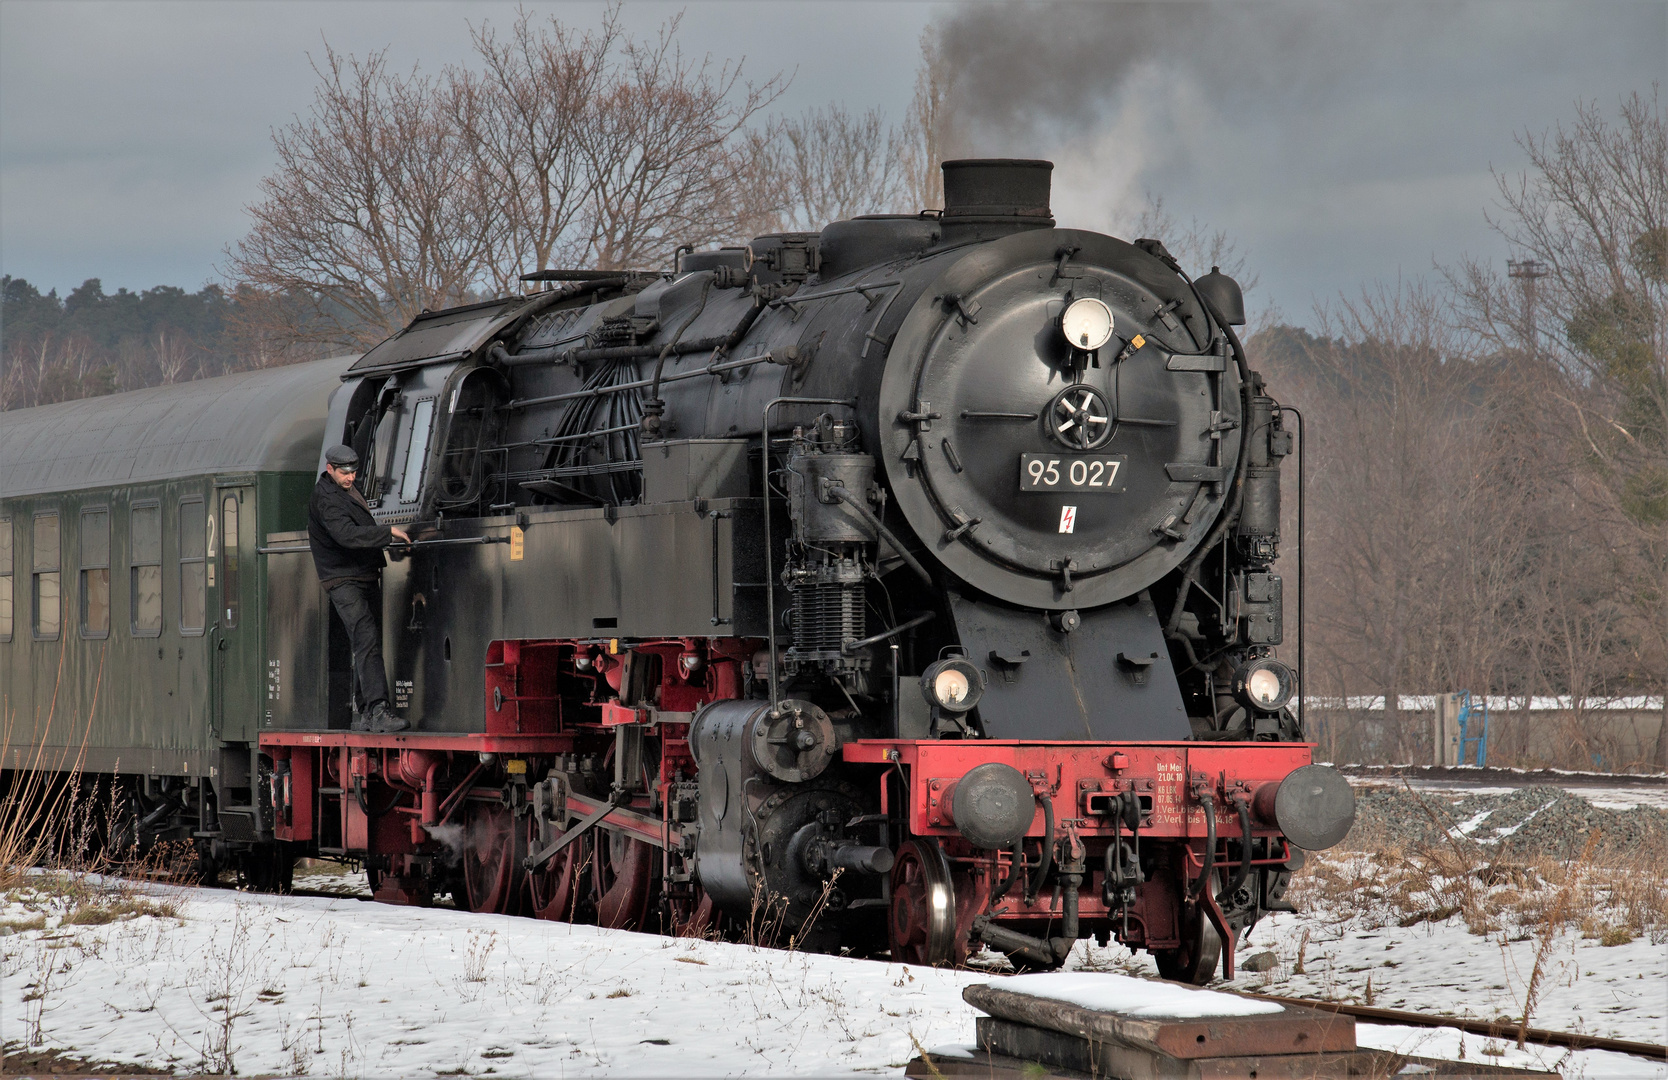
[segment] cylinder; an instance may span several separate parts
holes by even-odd
[[[872,875],[889,874],[895,862],[894,854],[889,848],[853,844],[842,844],[832,849],[827,856],[831,866]]]

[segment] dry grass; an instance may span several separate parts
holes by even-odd
[[[65,914],[60,925],[104,925],[121,920],[147,916],[165,918],[178,918],[179,906],[175,900],[128,895],[113,897],[105,901],[84,901]]]
[[[77,800],[86,749],[102,687],[103,653],[86,718],[59,717],[58,690],[63,678],[64,647],[61,642],[53,693],[43,722],[38,715],[26,737],[14,708],[0,697],[0,748],[30,748],[26,763],[16,755],[10,781],[0,793],[0,890],[8,890],[22,882],[29,869],[53,854],[53,840],[68,841],[72,850],[91,835],[91,811]],[[59,737],[53,729],[61,722],[69,729]]]
[[[19,728],[14,712],[8,711],[0,725],[0,745],[13,746],[17,740],[31,739],[31,750],[0,791],[0,900],[12,910],[0,924],[0,931],[11,933],[46,930],[53,920],[60,927],[94,927],[146,916],[179,918],[179,900],[141,888],[140,880],[174,880],[189,874],[197,859],[191,843],[159,844],[140,861],[115,862],[105,848],[105,839],[121,831],[121,800],[113,797],[105,777],[87,778],[81,771],[89,725],[79,725],[69,738],[52,733],[52,716],[28,733]]]
[[[1577,858],[1504,858],[1496,851],[1460,833],[1445,807],[1408,788],[1435,827],[1437,840],[1405,847],[1389,829],[1357,830],[1345,841],[1348,848],[1310,857],[1309,865],[1295,877],[1289,897],[1301,908],[1405,927],[1459,917],[1473,934],[1511,938],[1552,937],[1578,924],[1585,937],[1616,946],[1644,936],[1656,944],[1668,943],[1668,868],[1656,851],[1608,843],[1600,831],[1590,833]]]
[[[0,933],[17,933],[44,929],[46,924],[46,915],[40,911],[28,916],[12,919],[0,920]]]
[[[1409,926],[1459,917],[1473,934],[1520,936],[1556,924],[1560,930],[1578,924],[1584,936],[1612,946],[1647,937],[1655,944],[1668,943],[1668,868],[1654,853],[1637,851],[1623,855],[1602,848],[1597,837],[1582,856],[1571,860],[1500,861],[1479,844],[1456,842],[1410,849],[1395,847],[1368,853],[1343,851],[1311,856],[1308,865],[1295,876],[1289,896],[1299,908],[1325,917],[1328,911],[1382,925]]]

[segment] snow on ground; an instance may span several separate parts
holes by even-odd
[[[1262,950],[1275,952],[1277,967],[1264,973],[1240,972],[1230,985],[1235,989],[1285,996],[1365,1002],[1367,979],[1373,979],[1372,1003],[1380,1007],[1490,1019],[1520,1016],[1540,942],[1524,934],[1513,940],[1472,934],[1459,917],[1407,927],[1374,925],[1377,920],[1273,914],[1260,921],[1240,950],[1241,960]],[[1573,931],[1554,939],[1543,958],[1531,1026],[1660,1044],[1668,1043],[1668,945],[1644,937],[1622,945],[1604,946]],[[1668,1066],[1629,1056],[1584,1052],[1561,1064],[1566,1051],[1493,1042],[1447,1029],[1424,1029],[1358,1024],[1358,1039],[1365,1045],[1436,1057],[1454,1057],[1464,1045],[1468,1060],[1561,1070],[1565,1077],[1668,1077]],[[1303,953],[1303,973],[1294,973],[1300,948]]]
[[[1070,1003],[1086,1009],[1135,1017],[1172,1019],[1263,1015],[1282,1013],[1280,1004],[1240,996],[1164,983],[1108,972],[1065,971],[1016,975],[1003,979],[1002,987],[1010,992]]]
[[[1530,937],[1507,941],[1473,934],[1457,919],[1405,928],[1329,930],[1301,924],[1295,916],[1278,914],[1256,927],[1245,949],[1270,948],[1293,957],[1304,932],[1310,932],[1306,975],[1292,975],[1288,964],[1251,981],[1237,978],[1235,986],[1298,997],[1324,996],[1360,999],[1370,976],[1375,981],[1375,1003],[1385,1007],[1427,1010],[1438,1004],[1458,1014],[1486,1018],[1521,1015],[1526,985],[1534,968],[1538,943]],[[1663,946],[1642,938],[1620,946],[1606,946],[1573,932],[1559,936],[1550,949],[1542,974],[1544,984],[1531,1020],[1535,1026],[1647,1042],[1663,1042],[1668,1032],[1668,958]]]
[[[394,908],[347,898],[289,897],[148,886],[142,892],[177,904],[178,917],[139,916],[97,926],[46,925],[0,938],[0,1038],[22,1042],[37,1021],[45,1043],[101,1059],[191,1070],[232,1066],[244,1075],[783,1076],[897,1075],[919,1047],[969,1043],[976,1014],[959,996],[963,986],[1005,977],[989,970],[946,971],[437,909]],[[1277,914],[1259,925],[1241,955],[1272,949],[1280,963],[1269,973],[1240,975],[1231,988],[1360,1000],[1370,973],[1378,1005],[1484,1016],[1519,1014],[1534,945],[1471,935],[1457,921],[1400,928]],[[1646,1041],[1664,1042],[1668,975],[1663,946],[1644,940],[1608,948],[1572,935],[1553,948],[1534,1024]],[[1624,1055],[1516,1047],[1455,1032],[1359,1024],[1360,1043],[1422,1055],[1556,1069],[1568,1078],[1668,1078],[1668,1067]],[[1069,967],[1153,976],[1149,957],[1083,945]],[[15,924],[27,911],[14,901],[0,915]],[[1293,973],[1300,946],[1306,973]]]
[[[918,970],[898,965],[436,909],[396,908],[349,899],[263,896],[216,890],[146,888],[177,903],[179,918],[141,916],[98,926],[49,926],[0,937],[0,1038],[23,1041],[37,1019],[45,1042],[104,1060],[245,1074],[399,1076],[486,1074],[553,1076],[896,1075],[921,1046],[969,1040],[976,1013],[959,998],[962,986],[990,978],[981,972]],[[0,919],[23,915],[15,903]]]

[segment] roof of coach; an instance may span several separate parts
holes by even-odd
[[[345,356],[0,413],[0,498],[238,471],[311,471],[317,466],[329,396],[356,357]]]

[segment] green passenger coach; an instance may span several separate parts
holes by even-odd
[[[148,838],[196,841],[209,870],[233,851],[251,855],[260,815],[251,780],[255,740],[267,697],[265,623],[268,583],[258,547],[266,534],[305,529],[308,496],[316,477],[328,400],[352,358],[339,358],[0,413],[0,700],[3,704],[4,768],[78,773],[85,785],[98,776],[132,792]]]

